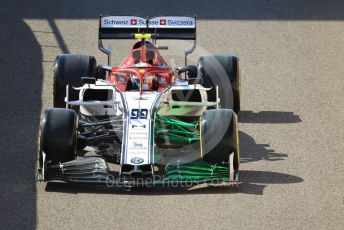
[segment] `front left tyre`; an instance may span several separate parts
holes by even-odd
[[[38,158],[39,168],[43,168],[43,151],[46,157],[44,161],[54,164],[66,162],[75,159],[75,155],[77,142],[77,137],[78,119],[77,115],[74,110],[59,108],[52,108],[45,111],[41,119],[40,126],[39,135]]]

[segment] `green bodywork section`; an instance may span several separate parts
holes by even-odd
[[[172,182],[191,182],[200,183],[214,180],[225,181],[229,181],[229,170],[228,165],[210,164],[200,159],[195,161],[187,163],[180,163],[177,159],[177,163],[169,164],[165,167],[163,180],[155,181],[152,183],[157,184],[164,184]],[[178,143],[185,146],[182,151],[189,151],[188,145],[192,143],[200,140],[199,128],[200,122],[186,122],[155,114],[155,138],[167,141]],[[163,151],[162,149],[156,151],[156,153]]]
[[[155,137],[167,140],[185,143],[190,143],[194,141],[198,141],[199,139],[199,122],[185,122],[178,120],[162,116],[156,114],[155,119]]]
[[[170,165],[166,166],[165,171],[165,178],[168,180],[204,180],[223,179],[225,180],[229,178],[229,169],[227,165],[211,164],[200,160],[191,163],[178,165]]]

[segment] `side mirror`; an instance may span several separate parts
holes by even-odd
[[[111,58],[110,53],[111,55],[112,50],[111,46],[110,46],[106,48],[104,47],[101,39],[99,39],[98,42],[98,48],[104,53],[108,56],[108,65],[112,64],[111,63]]]
[[[96,80],[96,78],[90,77],[82,77],[81,79],[81,83],[84,84],[95,84]]]
[[[179,74],[187,72],[188,79],[189,78],[193,78],[197,77],[197,67],[194,65],[188,65],[183,67],[179,69],[178,68],[178,72]]]
[[[203,83],[203,79],[199,77],[198,76],[197,71],[197,67],[194,65],[190,65],[183,67],[178,70],[179,75],[181,73],[187,73],[187,80],[189,84],[201,84]]]
[[[183,67],[178,70],[178,72],[179,74],[187,72],[187,80],[189,84],[201,84],[203,83],[203,79],[198,76],[197,71],[197,67],[194,65],[190,65]]]
[[[96,78],[99,79],[105,80],[107,75],[109,74],[107,73],[112,71],[112,68],[110,66],[102,65],[98,65],[97,68],[95,75]]]

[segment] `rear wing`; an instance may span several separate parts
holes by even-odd
[[[193,46],[189,49],[185,51],[185,65],[187,65],[187,56],[193,52],[196,46],[196,16],[188,17],[190,16],[163,16],[151,18],[145,18],[134,16],[100,16],[99,21],[99,33],[98,48],[108,56],[108,65],[110,65],[110,61],[111,47],[105,49],[101,40],[108,39],[169,39],[190,40],[194,40]]]
[[[149,19],[140,17],[132,16],[107,16],[103,17],[101,16],[99,20],[99,40],[106,39],[128,39],[139,38],[162,39],[196,40],[196,16],[191,17],[183,16],[185,17],[175,16],[165,16],[151,18]]]

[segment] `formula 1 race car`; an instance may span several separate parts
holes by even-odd
[[[58,180],[68,182],[96,183],[124,187],[177,183],[224,183],[237,184],[240,164],[237,114],[240,110],[240,78],[238,57],[221,55],[200,57],[196,65],[187,65],[187,55],[193,52],[196,46],[196,17],[157,17],[148,19],[134,16],[101,16],[99,20],[99,49],[108,55],[108,65],[97,65],[94,56],[70,54],[62,54],[57,57],[54,64],[53,107],[45,110],[40,123],[38,150],[38,166],[37,181]],[[185,51],[185,66],[178,68],[171,68],[160,54],[158,49],[169,49],[157,45],[158,39],[170,39],[193,40],[193,47]],[[103,39],[136,39],[131,51],[118,67],[111,67],[110,60],[111,49],[103,46]]]

